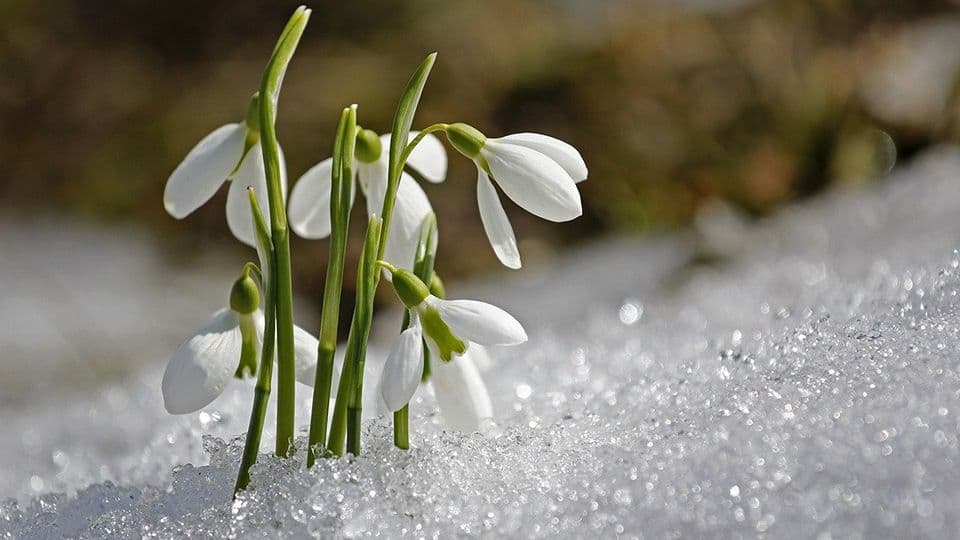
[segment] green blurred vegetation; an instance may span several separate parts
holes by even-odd
[[[285,83],[278,126],[292,180],[329,153],[340,107],[357,102],[363,126],[387,132],[398,95],[411,70],[430,50],[441,52],[416,122],[467,121],[492,136],[534,130],[568,140],[582,151],[592,174],[582,188],[585,218],[562,226],[542,222],[507,203],[527,263],[570,242],[614,231],[658,230],[688,223],[704,203],[723,198],[755,216],[837,184],[874,178],[921,148],[955,137],[955,75],[960,63],[955,2],[856,0],[770,1],[490,0],[479,2],[371,0],[315,3],[311,24]],[[212,244],[229,242],[222,208],[226,192],[181,223],[166,216],[161,205],[164,181],[186,152],[213,127],[240,119],[276,36],[296,2],[128,2],[0,0],[0,164],[0,199],[5,212],[60,212],[123,223],[139,222],[158,232],[172,252],[188,256]],[[441,222],[440,269],[448,276],[497,265],[476,215],[474,166],[454,156],[446,184],[427,187]],[[319,292],[327,243],[298,241],[294,247],[298,284]]]

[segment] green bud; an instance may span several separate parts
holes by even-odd
[[[385,265],[383,266],[391,271],[394,289],[401,300],[408,308],[413,308],[420,305],[429,296],[430,291],[426,284],[413,273],[407,270]]]
[[[447,126],[446,132],[449,142],[463,155],[471,159],[477,159],[480,155],[480,151],[485,144],[486,140],[485,135],[475,128],[469,125],[462,123],[457,123]]]
[[[260,295],[258,287],[255,281],[248,275],[243,275],[234,284],[231,290],[230,297],[230,306],[233,311],[240,314],[250,314],[254,312],[259,308],[260,300]]]
[[[357,132],[356,139],[355,156],[360,161],[366,163],[371,163],[375,162],[380,158],[382,151],[382,145],[379,137],[374,131],[367,129],[362,129]]]
[[[426,335],[437,345],[441,359],[448,362],[456,355],[462,355],[467,349],[466,343],[453,334],[448,325],[444,322],[435,308],[431,307],[427,307],[419,312],[423,329]]]
[[[260,130],[260,103],[259,92],[255,92],[251,99],[246,112],[245,120],[245,124],[248,130],[248,131],[259,134]]]

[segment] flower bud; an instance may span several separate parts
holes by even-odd
[[[410,271],[400,268],[384,265],[392,274],[392,283],[397,294],[406,307],[413,308],[420,305],[430,295],[430,291],[426,284]]]
[[[237,313],[246,315],[254,312],[259,308],[260,300],[260,295],[258,287],[255,281],[248,275],[243,275],[233,285],[230,295],[230,304],[231,310]]]
[[[356,140],[355,155],[358,160],[365,163],[371,163],[375,162],[380,158],[382,151],[382,145],[379,137],[374,131],[367,129],[361,129],[356,136]]]
[[[467,124],[461,123],[454,123],[446,127],[446,132],[449,142],[463,155],[471,159],[477,159],[480,155],[480,151],[485,144],[486,140],[485,135],[475,128]]]

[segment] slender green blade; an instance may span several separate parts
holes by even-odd
[[[392,130],[389,156],[388,183],[381,214],[382,222],[379,245],[377,253],[377,259],[381,259],[385,252],[387,239],[391,224],[396,194],[403,166],[403,154],[408,142],[410,129],[425,85],[436,58],[436,53],[431,53],[419,66],[409,81],[401,97],[395,116]]]
[[[436,59],[437,53],[432,53],[427,56],[414,73],[408,83],[401,97],[393,122],[389,160],[390,178],[399,177],[400,158],[408,141],[410,129],[425,85]]]

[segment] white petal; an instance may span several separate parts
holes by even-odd
[[[438,405],[447,426],[453,429],[463,431],[477,431],[481,426],[482,420],[493,417],[491,401],[485,385],[476,366],[471,358],[472,345],[463,356],[454,358],[451,362],[431,361],[431,382]],[[430,358],[440,358],[433,354]]]
[[[477,343],[470,343],[465,356],[469,356],[478,369],[482,372],[486,371],[491,368],[493,362],[492,361],[486,347],[483,346]]]
[[[448,161],[445,149],[441,141],[434,134],[427,134],[408,156],[407,164],[413,168],[431,183],[439,183],[444,181],[446,176]],[[380,136],[382,151],[380,159],[384,167],[384,179],[387,174],[386,168],[389,162],[389,152],[391,137],[389,133]],[[410,131],[408,141],[412,141],[419,133],[419,131]]]
[[[164,195],[164,206],[168,213],[177,219],[181,219],[193,212],[213,196],[234,169],[243,151],[246,129],[242,124],[235,123],[222,126],[208,135],[195,146],[173,172],[166,183]]]
[[[385,260],[398,267],[412,269],[420,234],[420,229],[424,219],[433,210],[422,187],[410,176],[403,172],[398,188],[391,225],[384,254]],[[383,204],[384,193],[379,182],[372,181],[367,192],[368,215],[380,214]]]
[[[318,353],[319,342],[313,335],[298,326],[294,325],[294,346],[295,376],[297,381],[301,383],[312,387],[315,381]]]
[[[458,337],[484,345],[510,345],[522,343],[527,340],[527,335],[521,324],[511,315],[498,307],[483,302],[472,300],[443,300],[432,296],[427,299],[437,310],[443,320]]]
[[[407,163],[430,182],[435,183],[443,182],[446,176],[448,163],[446,151],[441,141],[433,133],[425,135],[409,156]],[[420,132],[410,131],[410,141]],[[389,146],[389,136],[387,144]]]
[[[417,181],[403,172],[398,188],[394,212],[385,250],[385,259],[398,267],[412,269],[414,264],[422,226],[425,219],[433,210],[427,196]]]
[[[414,325],[401,333],[394,348],[386,360],[381,378],[380,387],[383,399],[390,411],[398,411],[410,401],[417,389],[423,372],[423,344],[421,328],[419,322],[415,319]]]
[[[323,238],[329,235],[331,231],[330,206],[331,202],[332,172],[332,158],[328,158],[311,168],[296,182],[291,193],[288,211],[288,216],[291,227],[301,237],[311,239]]]
[[[507,267],[513,269],[521,269],[521,262],[516,240],[513,229],[494,187],[485,172],[478,167],[478,173],[477,196],[480,215],[487,237],[499,260]]]
[[[226,215],[228,226],[235,237],[242,242],[256,248],[252,214],[246,188],[253,187],[260,207],[268,226],[270,225],[270,216],[267,188],[260,144],[256,144],[249,149],[235,176],[231,181],[226,204]]]
[[[368,200],[368,210],[372,209],[370,201],[372,199],[378,201],[375,211],[378,215],[380,214],[385,191],[387,186],[388,164],[382,156],[380,160],[370,163],[357,162],[357,177],[360,188]]]
[[[241,354],[242,338],[237,319],[230,309],[222,309],[213,315],[209,322],[180,346],[166,367],[162,382],[162,391],[166,410],[172,414],[187,414],[198,410],[206,406],[222,393],[238,366]]]
[[[488,140],[481,152],[488,164],[494,178],[508,196],[521,207],[541,218],[557,222],[569,221],[581,215],[582,211],[580,196],[575,183],[562,167],[544,154],[523,146]]]
[[[580,153],[571,145],[561,140],[546,135],[535,133],[519,133],[502,137],[496,140],[529,148],[542,153],[559,164],[576,183],[586,180],[588,173],[586,165]]]
[[[233,179],[228,194],[226,206],[226,214],[228,226],[236,238],[246,244],[256,248],[255,234],[253,227],[253,219],[246,187],[251,186],[255,189],[260,207],[269,228],[271,221],[268,197],[268,192],[263,161],[262,150],[259,143],[250,148]],[[284,198],[286,198],[286,175],[284,171],[285,160],[281,149],[280,153],[281,173],[281,188]]]

